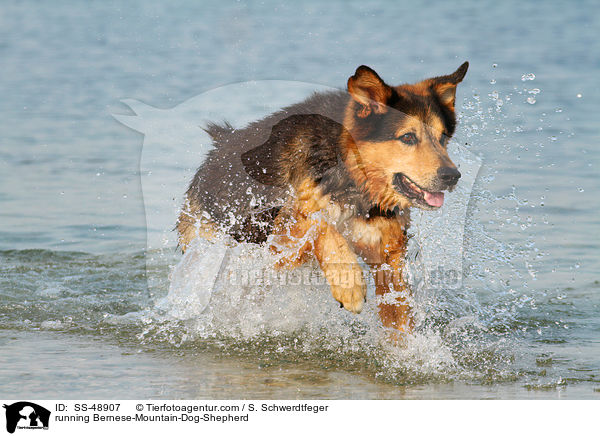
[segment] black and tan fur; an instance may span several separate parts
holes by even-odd
[[[375,279],[380,315],[384,326],[408,332],[412,326],[412,319],[407,301],[408,291],[401,274],[404,260],[411,206],[435,210],[444,199],[440,191],[453,189],[460,175],[447,153],[446,146],[456,127],[454,106],[456,87],[466,73],[468,66],[466,62],[452,74],[394,87],[388,86],[370,67],[360,66],[348,81],[348,91],[320,93],[238,130],[228,125],[209,125],[207,129],[214,142],[214,147],[198,170],[186,194],[186,201],[177,224],[180,245],[184,251],[197,236],[210,237],[214,232],[225,231],[239,241],[270,244],[272,251],[279,255],[278,267],[294,267],[314,256],[319,263],[335,299],[352,312],[360,312],[366,295],[365,279],[358,262],[360,256],[368,264]]]

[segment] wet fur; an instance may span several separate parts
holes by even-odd
[[[348,310],[360,313],[366,293],[365,281],[357,260],[359,256],[365,260],[375,278],[381,318],[384,326],[406,331],[412,327],[407,288],[401,275],[404,259],[411,206],[428,207],[400,191],[394,181],[398,174],[405,174],[421,188],[437,192],[454,188],[442,181],[438,173],[440,167],[456,168],[448,156],[445,146],[455,129],[454,101],[456,85],[463,79],[468,66],[466,62],[453,74],[425,80],[416,84],[390,87],[370,68],[361,65],[348,81],[348,92],[340,91],[319,93],[238,130],[228,125],[209,124],[207,131],[213,139],[214,147],[198,170],[187,191],[185,203],[177,224],[180,245],[184,251],[196,236],[210,237],[214,232],[225,231],[239,241],[270,244],[271,250],[279,256],[278,267],[296,267],[314,255],[329,283],[334,297]],[[397,137],[406,131],[414,132],[421,142],[412,146],[403,145]]]

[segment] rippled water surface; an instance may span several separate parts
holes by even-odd
[[[382,2],[227,3],[167,7],[155,2],[73,4],[25,2],[4,3],[0,17],[0,51],[2,95],[0,109],[0,397],[101,398],[600,398],[600,294],[598,164],[600,158],[597,73],[600,66],[600,9],[592,1],[565,8],[551,2],[535,4],[516,2],[435,2],[425,7],[392,5]],[[172,245],[171,217],[206,144],[171,144],[172,130],[145,137],[117,122],[111,114],[136,115],[148,128],[159,114],[195,113],[207,91],[241,82],[273,79],[302,82],[302,90],[276,93],[263,106],[245,101],[246,96],[227,86],[213,96],[234,122],[262,115],[274,101],[292,102],[308,88],[342,87],[358,65],[368,64],[393,84],[451,72],[466,59],[472,65],[456,96],[459,126],[450,147],[457,162],[478,162],[472,176],[476,183],[448,195],[448,210],[424,216],[415,211],[407,273],[415,293],[418,329],[399,346],[389,345],[378,322],[373,297],[358,317],[339,309],[322,282],[304,285],[303,274],[317,272],[315,264],[291,273],[287,281],[233,282],[241,271],[266,271],[272,260],[262,247],[201,242],[183,258]],[[461,266],[460,286],[439,285],[428,266],[438,262]],[[443,248],[457,231],[464,232],[459,252]],[[167,111],[137,111],[141,104],[121,104],[124,98]],[[452,216],[452,204],[466,204],[466,217]]]

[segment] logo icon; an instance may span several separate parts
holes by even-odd
[[[22,429],[48,429],[51,412],[45,408],[34,403],[22,401],[7,405],[2,405],[6,410],[6,428],[9,433],[14,433],[17,428]]]

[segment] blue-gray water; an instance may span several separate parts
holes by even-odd
[[[182,398],[598,398],[600,387],[600,293],[598,164],[600,159],[599,134],[600,7],[594,2],[577,2],[566,7],[560,2],[429,2],[423,5],[380,2],[237,2],[166,4],[155,2],[21,2],[4,2],[0,8],[0,278],[0,397],[105,398],[173,397]],[[214,323],[209,334],[196,325],[165,320],[155,305],[167,292],[169,266],[178,260],[175,251],[146,271],[146,225],[139,170],[142,136],[113,120],[111,113],[129,113],[119,100],[130,97],[160,108],[170,108],[213,88],[240,81],[278,79],[342,87],[358,65],[368,64],[393,84],[451,72],[466,59],[472,65],[456,96],[460,123],[454,143],[465,144],[483,163],[472,199],[465,236],[464,287],[460,291],[440,292],[415,340],[398,354],[379,343],[344,314],[328,331],[326,317],[292,331],[236,335]],[[159,282],[149,290],[148,276]],[[235,320],[253,313],[236,313]]]

